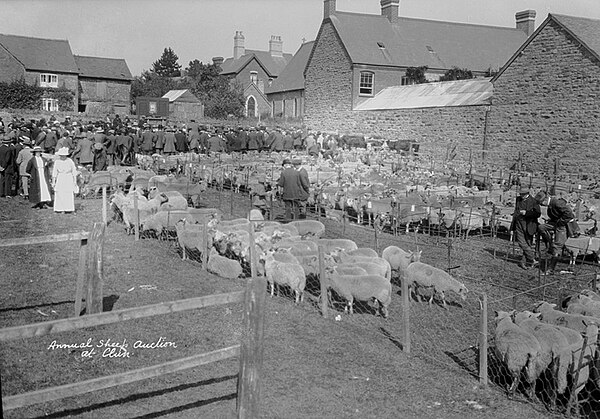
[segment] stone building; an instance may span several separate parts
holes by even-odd
[[[265,91],[280,74],[292,58],[292,54],[283,52],[283,42],[280,36],[271,36],[269,43],[269,51],[251,50],[245,48],[245,38],[240,30],[235,32],[233,56],[224,60],[219,57],[213,58],[213,63],[219,64],[222,69],[221,73],[240,83],[244,92],[246,116],[254,117],[271,114],[272,108],[266,96]]]
[[[491,110],[489,114],[485,142],[488,162],[516,160],[521,152],[523,164],[531,169],[553,174],[555,158],[560,162],[559,171],[573,174],[584,173],[600,174],[598,166],[600,153],[600,20],[550,14],[533,34],[513,55],[492,81],[494,88]]]
[[[282,72],[278,78],[274,80],[270,87],[265,88],[268,100],[271,105],[271,116],[276,117],[284,117],[299,118],[303,117],[304,111],[304,70],[314,43],[314,41],[303,43],[292,59]]]
[[[68,40],[59,40],[0,34],[0,81],[7,82],[24,79],[26,83],[49,88],[64,88],[74,92],[73,110],[88,111],[96,109],[100,112],[129,113],[130,91],[132,77],[125,60],[98,57],[74,56]],[[58,100],[49,96],[42,99],[42,111],[58,111]]]
[[[201,101],[188,89],[181,90],[171,90],[161,97],[169,99],[169,120],[186,123],[192,120],[201,120],[204,116],[204,107]]]
[[[73,109],[77,109],[78,99],[78,82],[79,70],[76,64],[68,40],[63,40],[36,38],[12,35],[0,34],[0,81],[9,83],[13,81],[22,79],[28,84],[51,88],[65,88],[75,93],[73,105]],[[42,99],[42,110],[49,111],[58,111],[58,100],[48,96]]]
[[[308,126],[334,130],[353,117],[352,110],[362,102],[372,97],[386,87],[408,84],[409,80],[405,76],[406,68],[427,66],[426,76],[429,81],[436,81],[448,70],[454,67],[471,70],[475,76],[484,76],[500,68],[533,31],[535,12],[527,11],[516,14],[516,28],[509,28],[399,17],[399,0],[381,0],[381,15],[362,14],[336,11],[336,0],[324,0],[324,17],[305,69],[305,122]]]
[[[79,71],[79,112],[85,112],[97,114],[106,114],[110,113],[123,114],[129,114],[131,83],[133,79],[129,69],[124,59],[94,57],[74,55]]]

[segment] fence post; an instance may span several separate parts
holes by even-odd
[[[408,281],[405,274],[401,274],[402,300],[403,330],[404,334],[403,349],[404,352],[409,354],[411,350],[410,325],[410,297],[409,292]]]
[[[139,241],[140,236],[139,233],[139,218],[138,201],[138,197],[137,193],[134,192],[133,198],[133,202],[134,214],[135,214],[134,219],[135,223],[134,227],[135,237],[134,241]]]
[[[481,315],[481,330],[479,350],[479,379],[482,386],[488,386],[488,360],[487,356],[488,350],[488,331],[487,296],[484,292],[481,307],[482,312]]]
[[[90,239],[90,245],[88,257],[88,267],[89,271],[88,276],[88,285],[86,303],[86,314],[94,314],[102,312],[103,286],[103,248],[105,229],[104,224],[95,223]]]
[[[325,275],[324,257],[324,253],[323,249],[321,245],[318,246],[319,268],[319,279],[321,291],[321,308],[323,317],[326,318],[328,317],[328,304],[327,279]]]
[[[88,240],[83,238],[80,242],[79,260],[77,282],[76,286],[75,305],[75,312],[74,317],[79,317],[81,312],[82,307],[83,291],[85,285],[87,281],[87,258]]]
[[[452,242],[452,239],[449,235],[448,237],[447,248],[447,272],[450,273],[451,263]]]
[[[243,321],[243,338],[240,353],[240,368],[238,381],[237,408],[237,418],[242,419],[259,417],[261,382],[261,376],[264,348],[264,318],[266,294],[266,276],[256,277],[256,260],[254,244],[253,223],[250,223],[250,255],[252,275],[246,287],[244,316]]]
[[[374,233],[375,247],[375,251],[379,254],[379,228],[379,215],[378,213],[374,219]]]
[[[102,218],[104,226],[108,225],[107,224],[107,186],[103,184],[102,189]]]
[[[206,219],[203,220],[202,239],[202,255],[201,253],[202,261],[202,270],[206,271],[207,269],[208,253],[208,230],[207,223]]]

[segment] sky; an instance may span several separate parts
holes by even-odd
[[[226,58],[233,56],[233,38],[236,31],[242,31],[247,49],[268,50],[271,35],[282,36],[284,53],[295,53],[303,42],[315,39],[323,17],[323,0],[0,0],[0,33],[55,39],[68,39],[74,54],[125,59],[133,75],[138,76],[158,59],[166,47],[172,48],[179,57],[179,63],[184,69],[194,58],[209,64],[216,55]],[[427,19],[510,27],[515,27],[515,12],[531,9],[536,11],[536,27],[542,23],[549,13],[600,19],[600,0],[400,0],[400,16]],[[380,14],[380,0],[337,0],[337,10],[357,13]]]

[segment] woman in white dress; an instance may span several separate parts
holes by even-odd
[[[54,162],[52,176],[52,183],[55,195],[54,200],[54,211],[59,213],[64,212],[74,212],[74,195],[77,191],[77,169],[72,159],[68,158],[69,152],[68,147],[62,147],[56,154],[60,158]]]

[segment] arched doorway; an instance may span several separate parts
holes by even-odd
[[[256,100],[253,96],[249,96],[247,99],[246,104],[246,116],[256,117],[257,115],[257,107]]]

